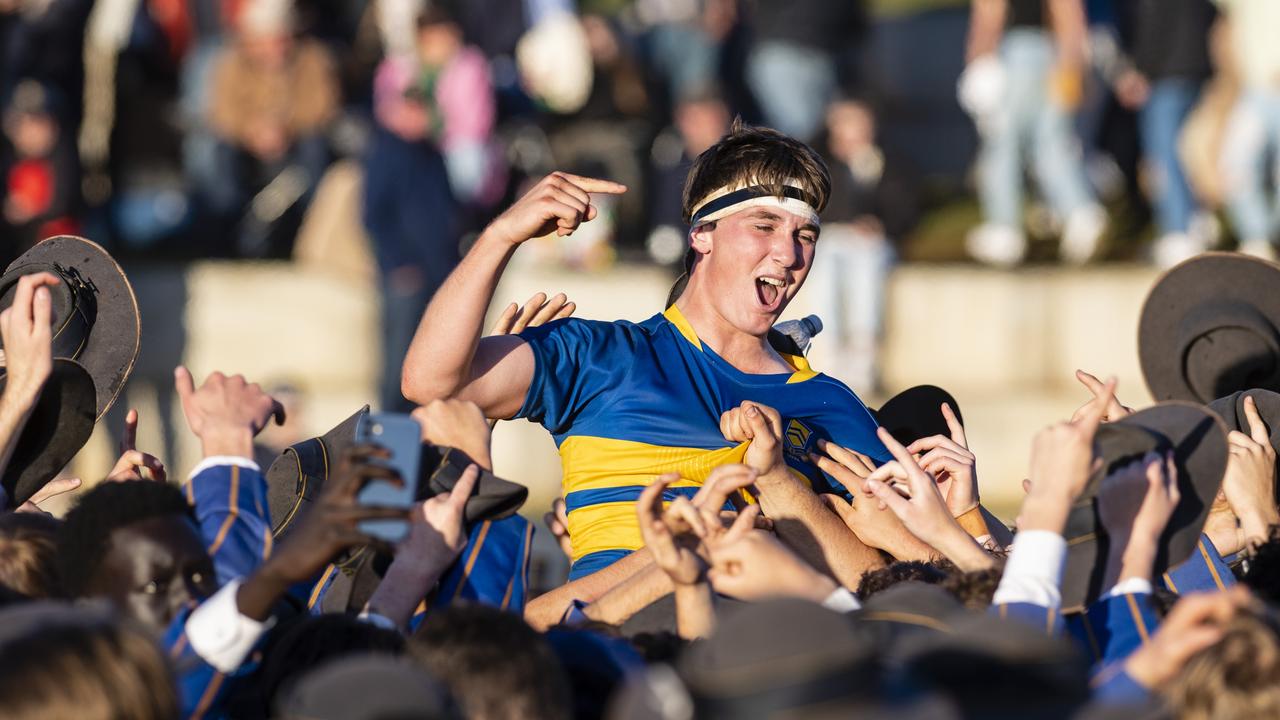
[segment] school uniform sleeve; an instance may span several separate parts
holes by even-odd
[[[1084,613],[1072,617],[1070,634],[1076,639],[1101,676],[1108,676],[1135,651],[1149,641],[1159,624],[1159,618],[1152,602],[1151,585],[1146,580],[1134,579],[1118,585],[1107,594],[1089,606]]]
[[[1095,678],[1092,684],[1092,695],[1094,700],[1108,706],[1121,706],[1134,707],[1145,706],[1153,697],[1151,692],[1125,671],[1122,664],[1117,664]]]
[[[268,508],[266,481],[256,463],[241,457],[210,457],[201,462],[193,471],[184,485],[188,500],[194,506],[201,536],[213,561],[219,584],[224,585],[235,579],[246,577],[269,556],[272,546],[271,524]]]
[[[1192,555],[1186,561],[1164,573],[1161,579],[1165,587],[1174,593],[1183,594],[1191,592],[1223,590],[1235,584],[1236,580],[1225,560],[1221,557],[1208,537],[1202,534]]]
[[[253,669],[246,664],[251,652],[261,639],[269,625],[241,615],[236,602],[240,581],[232,581],[195,608],[184,611],[173,621],[164,636],[163,643],[177,676],[182,718],[225,717],[224,701],[238,680]]]
[[[1047,635],[1057,635],[1063,631],[1063,620],[1060,612],[1061,598],[1060,588],[1062,571],[1066,556],[1066,543],[1062,536],[1054,532],[1030,530],[1017,535],[995,594],[989,612],[1001,618],[1010,618],[1044,630]]]
[[[519,514],[504,519],[479,523],[470,532],[467,544],[455,562],[441,579],[430,606],[422,605],[410,620],[409,627],[412,632],[431,609],[438,609],[460,602],[478,603],[521,614],[527,598],[528,571],[534,526]]]
[[[631,367],[634,347],[630,337],[630,326],[624,323],[613,323],[567,318],[526,330],[519,335],[532,349],[535,360],[534,373],[523,405],[514,417],[530,419],[541,424],[554,434],[563,434],[571,427],[575,418],[590,402],[618,386]]]

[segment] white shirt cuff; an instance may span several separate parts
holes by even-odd
[[[861,605],[856,596],[846,588],[840,587],[834,591],[822,602],[822,606],[830,610],[842,613],[852,612],[861,608]]]
[[[236,598],[241,581],[233,580],[225,585],[192,612],[185,625],[185,631],[192,649],[203,659],[222,673],[231,673],[242,665],[256,643],[267,628],[267,624],[248,618],[240,613]]]
[[[1117,583],[1106,595],[1106,597],[1115,597],[1124,595],[1153,594],[1153,587],[1151,581],[1145,578],[1137,577],[1132,577]]]
[[[1061,605],[1061,579],[1067,551],[1066,541],[1060,534],[1042,530],[1028,530],[1017,534],[1005,566],[1000,583],[993,597],[993,604],[1028,603],[1043,607],[1055,608]]]
[[[193,478],[202,472],[213,467],[227,465],[235,465],[256,471],[261,472],[259,465],[251,459],[238,456],[210,456],[205,458],[189,473],[188,478]]]

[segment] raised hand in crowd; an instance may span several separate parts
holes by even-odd
[[[466,503],[478,481],[479,467],[473,464],[464,471],[451,491],[436,495],[414,506],[411,516],[410,535],[397,546],[393,560],[368,603],[368,609],[389,619],[402,629],[406,628],[417,606],[460,554],[467,542],[464,513]]]
[[[218,456],[253,457],[253,439],[273,417],[278,424],[284,424],[285,414],[283,406],[271,397],[257,383],[249,384],[242,375],[227,376],[219,372],[213,372],[197,390],[192,377],[187,368],[179,366],[175,371],[175,385],[189,428],[201,440],[204,457]]]
[[[41,272],[23,276],[18,280],[12,305],[0,313],[0,336],[4,344],[3,354],[6,378],[3,396],[0,400],[0,457],[0,471],[7,467],[22,431],[52,370],[52,332],[51,325],[52,299],[48,287],[60,283],[51,273]]]
[[[1236,615],[1257,603],[1246,587],[1238,585],[1221,592],[1189,594],[1179,599],[1151,638],[1125,660],[1124,669],[1139,684],[1151,690],[1159,690],[1167,687],[1194,656],[1217,643],[1222,637],[1227,626]]]
[[[1106,397],[1106,403],[1101,422],[1115,422],[1133,413],[1133,409],[1120,403],[1114,393],[1114,387],[1108,392],[1107,384],[1101,381],[1095,376],[1083,370],[1077,369],[1075,375],[1076,379],[1093,395],[1092,399],[1077,409],[1071,418],[1076,421],[1094,401],[1100,397]]]
[[[518,334],[528,328],[541,326],[552,321],[572,316],[576,308],[576,304],[569,300],[564,293],[559,293],[549,298],[545,293],[539,292],[530,298],[523,307],[513,303],[508,305],[491,328],[489,334],[496,335]]]
[[[679,479],[679,474],[668,474],[658,478],[643,490],[637,502],[637,511],[641,535],[656,564],[671,580],[675,587],[677,631],[681,637],[695,638],[709,635],[714,623],[711,592],[706,580],[708,551],[702,545],[707,533],[707,525],[703,516],[688,498],[679,495],[664,509],[662,505],[662,493],[673,482]]]
[[[1160,538],[1179,501],[1178,472],[1171,452],[1164,455],[1152,452],[1113,471],[1104,478],[1099,489],[1097,508],[1100,520],[1110,539],[1107,563],[1104,575],[1104,587],[1109,588],[1131,579],[1151,580]]]
[[[131,408],[126,415],[124,432],[121,443],[121,454],[113,468],[106,477],[107,481],[117,482],[148,479],[144,476],[148,474],[153,481],[165,482],[167,478],[165,466],[156,456],[137,450],[136,445],[136,437],[139,418],[137,410]]]
[[[742,461],[758,474],[755,485],[762,513],[773,521],[776,533],[791,549],[821,572],[828,572],[846,587],[856,587],[863,573],[884,563],[879,554],[852,534],[842,519],[829,510],[808,485],[791,472],[783,457],[781,416],[775,409],[755,402],[747,401],[721,415],[720,426],[723,436],[731,442],[749,442]]]
[[[415,409],[412,414],[422,427],[422,440],[437,446],[458,449],[483,468],[492,471],[491,446],[491,427],[476,404],[461,400],[450,399],[432,401],[426,405]]]
[[[978,508],[980,501],[976,465],[976,457],[969,449],[964,429],[949,404],[942,403],[940,409],[949,431],[949,436],[936,435],[918,439],[907,446],[907,451],[918,458],[921,469],[935,477],[940,491],[954,518]]]
[[[1271,443],[1269,430],[1260,415],[1253,397],[1246,397],[1243,406],[1249,429],[1249,434],[1232,430],[1228,435],[1229,453],[1227,469],[1223,479],[1222,492],[1233,513],[1239,521],[1240,550],[1247,544],[1264,542],[1270,535],[1271,526],[1280,523],[1280,515],[1277,511],[1275,491],[1276,453]]]
[[[389,451],[373,445],[360,445],[348,449],[323,487],[311,509],[238,590],[237,603],[242,614],[255,620],[265,620],[274,604],[293,584],[310,580],[340,553],[348,548],[381,543],[360,530],[359,523],[369,520],[410,518],[411,511],[407,509],[365,506],[358,503],[357,494],[366,483],[374,479],[398,484],[404,482],[394,470],[377,461],[389,458]],[[213,388],[215,399],[232,394],[218,383]],[[201,391],[211,386],[208,381]]]
[[[888,553],[898,560],[931,560],[936,553],[932,548],[908,531],[896,514],[865,489],[865,481],[875,470],[875,464],[869,457],[833,443],[819,440],[818,447],[826,456],[814,454],[811,458],[822,470],[842,484],[854,498],[852,502],[831,494],[820,495],[821,499],[849,528],[866,545]]]
[[[596,218],[597,210],[591,203],[590,193],[620,194],[626,192],[626,186],[612,181],[579,176],[564,172],[556,171],[544,177],[486,228],[484,234],[503,240],[513,245],[554,233],[560,236],[571,235],[582,223]]]
[[[877,434],[895,459],[877,469],[865,480],[865,489],[897,515],[907,529],[922,541],[939,551],[964,571],[981,570],[992,566],[995,562],[956,521],[944,500],[934,477],[921,468],[908,450],[894,439],[888,431],[881,427]],[[891,481],[906,483],[906,495],[895,488]]]
[[[754,601],[772,597],[788,596],[797,597],[820,603],[829,597],[838,587],[835,581],[816,570],[791,551],[775,537],[767,532],[751,529],[748,517],[743,513],[722,541],[713,545],[711,551],[712,566],[707,575],[717,592],[746,601]]]
[[[1094,438],[1114,396],[1116,380],[1112,377],[1086,406],[1077,411],[1071,420],[1054,424],[1037,433],[1032,444],[1030,475],[1026,486],[1027,494],[1018,518],[1019,531],[1042,530],[1061,535],[1071,507],[1083,491],[1095,466]]]

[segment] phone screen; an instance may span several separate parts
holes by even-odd
[[[422,443],[420,424],[409,415],[390,413],[372,413],[361,418],[356,429],[356,443],[377,445],[388,450],[391,456],[382,463],[394,469],[404,482],[402,487],[383,480],[371,480],[358,492],[357,501],[364,506],[388,507],[409,509],[413,505],[417,487]],[[365,520],[358,525],[362,532],[392,543],[401,541],[409,532],[409,521],[401,519]]]

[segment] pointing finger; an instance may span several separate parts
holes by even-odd
[[[601,179],[579,176],[568,173],[560,173],[563,177],[577,187],[590,193],[621,194],[627,192],[627,186],[612,181]]]
[[[1255,399],[1251,396],[1246,396],[1244,403],[1244,410],[1249,427],[1250,433],[1250,437],[1256,442],[1265,447],[1269,447],[1271,443],[1270,438],[1269,431],[1265,422],[1261,417],[1256,405]]]

